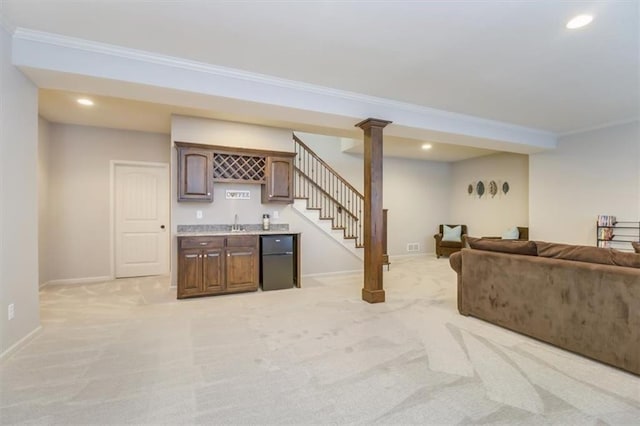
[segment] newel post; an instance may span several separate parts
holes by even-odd
[[[363,227],[364,245],[364,286],[362,290],[362,299],[370,303],[380,303],[385,301],[385,293],[383,287],[382,260],[383,250],[383,162],[383,128],[392,122],[390,121],[369,118],[355,125],[364,130],[364,223]]]

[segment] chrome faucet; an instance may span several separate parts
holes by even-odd
[[[238,225],[238,214],[235,214],[234,219],[234,223],[231,228],[231,231],[239,231],[240,229]]]

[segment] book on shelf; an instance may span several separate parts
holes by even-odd
[[[616,217],[611,215],[600,215],[598,216],[598,220],[597,222],[598,226],[614,226],[617,222]]]
[[[609,227],[604,227],[606,228],[599,228],[598,231],[598,239],[602,240],[606,240],[608,241],[613,239],[614,235],[613,233],[614,229]]]

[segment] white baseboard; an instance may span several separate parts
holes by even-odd
[[[436,254],[433,252],[428,253],[426,252],[416,252],[416,253],[397,255],[389,255],[389,257],[390,261],[403,259],[408,258],[422,257],[431,255],[433,256]]]
[[[0,361],[1,361],[8,357],[32,339],[42,330],[42,326],[40,325],[18,341],[10,347],[0,354]]]
[[[338,275],[342,275],[359,273],[363,273],[363,269],[359,269],[357,270],[353,270],[339,271],[331,272],[319,273],[305,274],[301,275],[301,279],[302,278],[326,277]]]
[[[116,278],[109,276],[98,276],[96,277],[88,277],[67,279],[63,279],[51,280],[46,282],[39,287],[42,288],[49,285],[61,285],[84,284],[88,284],[97,283],[114,280]]]

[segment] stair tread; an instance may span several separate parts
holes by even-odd
[[[351,205],[353,200],[349,199],[344,203],[339,196],[339,189],[353,192],[354,196],[362,198],[364,197],[346,181],[338,175],[311,151],[311,155],[319,161],[321,165],[325,164],[331,174],[335,174],[339,180],[338,187],[327,187],[320,181],[324,174],[314,173],[313,163],[309,174],[301,167],[302,163],[294,165],[295,179],[302,179],[306,186],[295,185],[294,192],[299,192],[299,196],[294,194],[294,200],[306,200],[305,204],[296,203],[296,210],[318,211],[318,215],[309,213],[307,217],[311,218],[318,226],[337,240],[341,240],[344,245],[351,250],[363,248],[362,237],[357,235],[363,230],[359,227],[362,217],[357,217],[363,213],[357,210],[357,204]],[[308,151],[309,149],[294,134],[294,141],[297,147],[301,146]],[[333,221],[329,224],[320,224],[320,220],[324,221],[328,220]],[[329,229],[333,231],[343,231],[339,234],[329,232]],[[347,240],[354,240],[353,245],[347,244]],[[332,194],[335,190],[336,194]]]

